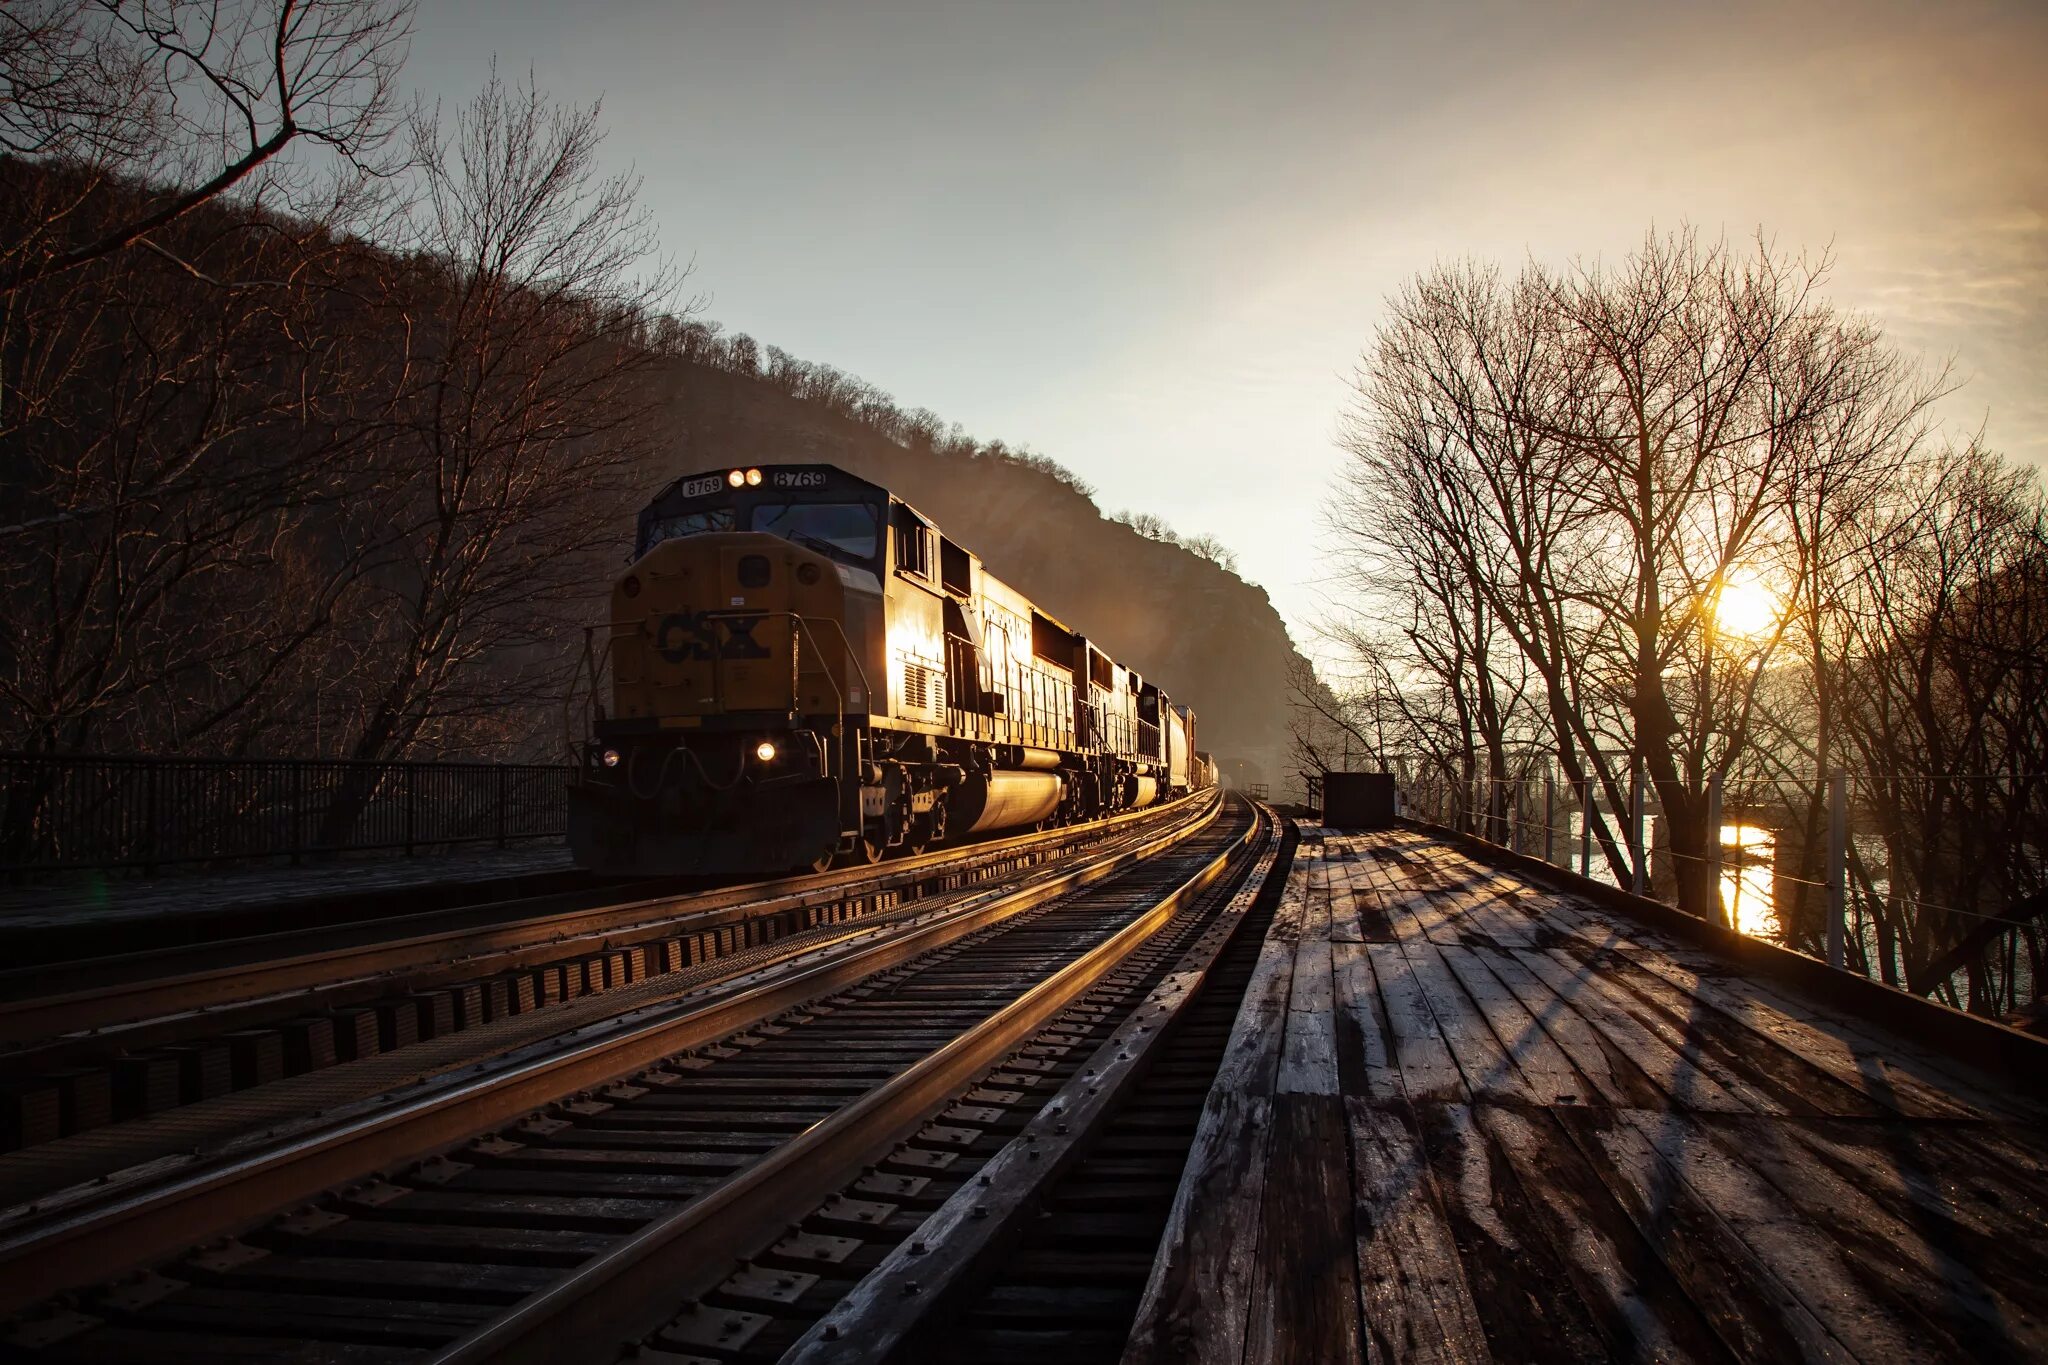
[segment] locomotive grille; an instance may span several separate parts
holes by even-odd
[[[906,710],[924,712],[930,709],[928,670],[919,663],[906,662],[904,666],[904,676],[903,691]]]

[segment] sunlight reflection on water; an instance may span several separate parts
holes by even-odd
[[[1767,828],[1740,824],[1722,826],[1723,866],[1721,892],[1723,905],[1735,927],[1744,934],[1776,939],[1781,927],[1772,902],[1775,837]]]

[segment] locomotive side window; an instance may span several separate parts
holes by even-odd
[[[736,528],[735,512],[729,508],[717,508],[692,512],[659,519],[649,524],[644,542],[638,549],[641,554],[664,541],[681,537],[709,532],[730,531]]]
[[[931,530],[927,524],[908,508],[898,504],[893,510],[892,518],[896,533],[895,567],[899,570],[928,579],[933,577],[931,542]]]
[[[949,539],[940,537],[940,574],[942,585],[948,592],[963,597],[969,596],[972,590],[971,583],[970,558],[967,551]]]
[[[774,534],[849,563],[866,564],[873,560],[879,548],[878,521],[874,507],[860,503],[783,503],[755,506],[749,529]]]

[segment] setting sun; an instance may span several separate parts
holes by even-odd
[[[1779,595],[1754,573],[1738,573],[1729,576],[1721,586],[1715,601],[1714,618],[1717,629],[1725,635],[1751,637],[1765,635],[1776,624],[1781,607]]]

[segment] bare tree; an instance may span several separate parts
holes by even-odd
[[[154,255],[55,274],[6,297],[6,357],[17,381],[0,417],[9,524],[0,527],[0,743],[39,751],[127,745],[175,750],[199,740],[228,753],[259,742],[267,717],[288,707],[281,683],[328,624],[362,558],[349,525],[355,426],[348,414],[368,380],[344,283],[357,253],[319,229],[245,209],[163,229],[165,240],[194,271]],[[132,207],[110,187],[77,210],[100,221],[117,220]],[[295,592],[278,593],[270,575],[295,564]],[[0,216],[10,240],[25,205],[16,200]]]
[[[678,311],[675,273],[657,260],[653,224],[638,205],[632,176],[599,174],[599,110],[554,107],[529,83],[509,86],[495,75],[446,127],[436,111],[416,117],[412,132],[425,186],[402,269],[382,305],[405,355],[382,461],[387,538],[359,637],[364,686],[341,693],[354,713],[351,752],[362,759],[396,755],[431,737],[441,749],[503,736],[496,728],[522,704],[560,693],[566,654],[561,645],[594,607],[606,553],[623,553],[630,479],[653,447],[653,321]]]
[[[358,171],[377,172],[393,122],[394,81],[409,38],[410,6],[403,0],[24,0],[0,10],[0,191],[27,206],[0,248],[0,295],[139,246],[170,255],[174,248],[156,235],[199,207],[234,191],[312,189],[326,182],[317,166],[287,167],[286,150],[303,143]],[[116,214],[89,212],[109,202],[101,192],[110,180],[129,187]],[[61,177],[32,174],[30,163],[51,163],[71,172]]]
[[[1946,973],[1927,970],[2004,908],[2043,890],[2042,853],[2048,849],[2048,726],[2040,700],[2048,682],[2048,516],[2036,481],[1970,445],[1895,474],[1886,516],[1873,519],[1862,545],[1858,591],[1842,596],[1830,622],[1837,630],[1830,681],[1837,699],[1839,745],[1858,768],[1857,804],[1884,843],[1884,887],[1860,867],[1861,903],[1874,920],[1882,975],[1896,981],[1895,961],[1915,991],[1950,990]],[[1964,960],[1969,1008],[1988,1012],[1995,999],[1988,962],[1973,953]],[[2033,980],[2039,990],[2040,940],[2035,936]]]
[[[1682,906],[1700,915],[1719,912],[1710,870],[1706,786],[1750,745],[1756,694],[1747,683],[1768,653],[1717,642],[1712,624],[1721,588],[1738,571],[1797,575],[1786,501],[1806,470],[1897,454],[1939,386],[1916,378],[1868,326],[1831,311],[1817,295],[1827,262],[1780,258],[1761,244],[1747,257],[1683,232],[1653,236],[1614,269],[1581,263],[1559,273],[1531,265],[1511,287],[1477,266],[1438,269],[1400,296],[1361,374],[1347,442],[1356,457],[1348,479],[1354,561],[1379,573],[1403,570],[1440,594],[1466,594],[1481,609],[1448,616],[1434,676],[1469,697],[1481,733],[1508,731],[1485,712],[1501,675],[1474,654],[1497,631],[1531,672],[1547,741],[1569,777],[1583,772],[1620,808],[1640,764],[1657,794]],[[1620,876],[1624,853],[1601,831],[1609,860]]]

